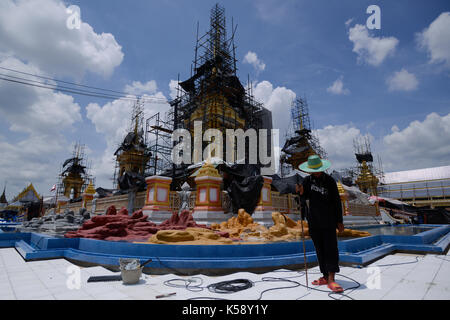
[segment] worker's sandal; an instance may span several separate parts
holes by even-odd
[[[344,291],[342,287],[338,284],[336,282],[332,282],[328,284],[328,288],[332,290],[333,292],[338,293],[342,293]]]
[[[318,279],[313,281],[312,284],[315,285],[323,285],[328,284],[328,282],[326,278],[322,277]]]

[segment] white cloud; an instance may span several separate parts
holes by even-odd
[[[258,58],[257,54],[251,51],[249,51],[244,58],[243,63],[247,63],[252,65],[257,72],[259,72],[264,71],[266,66],[265,63]]]
[[[358,62],[365,62],[371,65],[376,66],[380,65],[388,56],[393,54],[397,45],[400,41],[394,37],[386,37],[382,38],[378,37],[371,37],[367,29],[364,25],[356,24],[355,26],[349,29],[349,40],[354,43],[353,52],[358,53]]]
[[[1,81],[0,84],[0,114],[10,125],[10,130],[17,132],[25,132],[31,134],[53,134],[69,128],[76,122],[81,120],[80,107],[74,100],[72,96],[50,90]],[[33,73],[44,74],[41,70],[32,65],[27,65],[14,58],[10,57],[0,61],[0,66],[5,68],[14,69],[19,69],[29,73]],[[17,75],[7,71],[1,71],[9,75]]]
[[[416,35],[419,45],[423,48],[427,50],[429,55],[429,63],[443,63],[448,68],[450,68],[450,12],[442,12],[431,24],[420,33]]]
[[[405,170],[426,168],[449,165],[450,153],[450,113],[442,116],[436,113],[431,113],[422,121],[413,121],[405,128],[401,130],[397,125],[393,125],[390,133],[386,135],[376,139],[369,133],[369,137],[371,142],[371,151],[375,158],[379,155],[382,161],[384,171],[389,172]],[[313,134],[317,136],[320,142],[321,147],[327,152],[328,158],[332,164],[332,169],[341,169],[353,167],[356,165],[355,153],[353,143],[354,139],[361,136],[361,131],[352,124],[345,124],[343,125],[330,125],[321,129],[313,130]]]
[[[133,102],[122,100],[114,100],[101,106],[96,103],[91,103],[86,107],[87,113],[87,117],[95,126],[97,132],[103,135],[107,145],[100,159],[93,159],[93,164],[92,173],[97,179],[97,185],[107,187],[111,187],[111,178],[113,177],[115,160],[114,153],[125,137],[130,126]],[[169,103],[154,103],[146,102],[144,105],[144,120],[158,112],[161,112],[161,116],[164,117],[165,112],[169,110]],[[141,98],[150,100],[153,98],[160,101],[167,101],[166,97],[161,92],[157,92],[151,95],[144,94]]]
[[[132,85],[126,85],[124,91],[131,94],[136,95],[148,94],[152,94],[156,93],[157,89],[157,86],[156,81],[152,80],[144,84],[139,81],[134,81],[133,80]]]
[[[0,138],[0,148],[5,156],[0,157],[0,176],[3,181],[9,181],[6,189],[8,202],[30,183],[33,183],[39,194],[49,195],[49,187],[56,183],[56,179],[60,163],[56,159],[55,155],[66,151],[64,147],[66,141],[59,136],[54,137],[42,135],[35,135],[16,143],[12,143]]]
[[[39,192],[48,194],[47,186],[55,184],[60,164],[58,159],[62,154],[66,155],[68,143],[64,136],[64,132],[73,131],[75,123],[81,121],[80,107],[74,100],[72,96],[50,90],[15,84],[0,80],[0,117],[9,126],[9,130],[14,133],[0,139],[0,150],[4,156],[0,157],[0,178],[8,181],[8,195],[11,197],[15,195],[29,183],[33,182]],[[13,57],[0,57],[0,66],[12,69],[19,69],[29,73],[45,74],[42,70],[30,64],[26,64]],[[11,74],[7,70],[2,73]]]
[[[30,61],[42,70],[54,75],[75,77],[80,79],[87,71],[108,77],[112,74],[115,68],[121,64],[124,56],[121,46],[117,43],[113,35],[109,33],[97,34],[88,23],[82,21],[80,29],[68,29],[65,23],[70,15],[66,12],[67,6],[60,0],[1,0],[0,5],[0,52],[12,53],[18,58],[24,61]],[[81,19],[84,13],[81,9]]]
[[[177,80],[170,80],[169,85],[169,95],[172,100],[176,99],[177,98],[178,82]],[[181,91],[181,86],[180,89]]]
[[[436,113],[431,113],[422,121],[414,121],[401,131],[397,126],[393,127],[392,132],[383,138],[383,148],[381,156],[386,171],[395,171],[433,167],[438,166],[449,165],[450,153],[450,113],[446,115],[441,116]]]
[[[88,23],[82,22],[79,29],[68,29],[66,22],[70,15],[66,12],[67,6],[62,0],[2,0],[0,4],[0,66],[7,68],[49,77],[58,76],[70,77],[79,80],[88,72],[106,77],[110,76],[116,67],[120,65],[124,56],[121,47],[110,33],[97,34]],[[48,188],[55,183],[62,159],[70,154],[72,141],[67,141],[67,137],[75,131],[75,124],[82,121],[81,109],[72,96],[51,90],[18,84],[0,80],[0,118],[9,130],[0,140],[0,147],[5,156],[0,158],[0,177],[9,181],[7,193],[12,197],[32,181],[40,193],[49,194]],[[18,74],[3,70],[2,73],[18,76]],[[25,78],[34,79],[28,76],[20,76]]]
[[[350,167],[355,165],[356,158],[355,157],[353,147],[353,142],[356,137],[360,136],[361,133],[359,129],[349,124],[337,125],[336,126],[330,125],[320,129],[314,130],[313,133],[318,137],[321,147],[327,152],[328,158],[332,164],[332,169],[341,169]]]
[[[255,5],[258,16],[265,21],[273,23],[278,23],[283,21],[286,17],[289,12],[290,8],[295,1],[285,1],[281,2],[276,0],[259,0],[254,2],[254,6]]]
[[[327,88],[327,92],[329,92],[336,95],[347,95],[351,92],[348,89],[344,88],[343,79],[342,75],[341,77],[334,81],[332,85],[331,86]]]
[[[264,104],[264,106],[272,112],[273,128],[276,129],[280,129],[280,137],[284,137],[283,131],[287,130],[289,126],[290,122],[290,113],[292,102],[296,97],[296,93],[291,90],[284,87],[277,87],[274,89],[272,84],[268,81],[263,81],[254,85],[253,93],[256,99]]]
[[[404,68],[399,71],[395,72],[394,73],[394,74],[387,79],[386,82],[388,86],[388,90],[391,91],[412,91],[416,89],[417,89],[419,83],[415,75],[409,72],[405,69]]]

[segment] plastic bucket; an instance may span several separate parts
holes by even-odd
[[[140,264],[139,260],[135,259],[119,259],[120,267],[122,278],[123,284],[135,284],[139,282],[142,272],[143,267],[140,266]]]
[[[142,268],[138,268],[140,269],[132,270],[121,270],[122,280],[124,284],[135,284],[139,282],[142,272]]]

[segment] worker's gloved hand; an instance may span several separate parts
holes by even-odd
[[[339,223],[337,224],[337,228],[340,234],[341,233],[344,231],[344,227],[343,223]]]

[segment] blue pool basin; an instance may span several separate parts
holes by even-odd
[[[36,260],[56,258],[65,258],[71,261],[113,267],[118,267],[120,258],[137,258],[142,262],[152,258],[152,263],[147,265],[146,271],[152,272],[167,271],[176,273],[177,271],[202,272],[206,270],[231,270],[274,269],[284,267],[297,267],[304,264],[303,244],[297,241],[260,244],[216,245],[177,245],[143,244],[86,239],[73,239],[57,238],[35,233],[0,233],[0,248],[15,247],[25,260]],[[410,235],[386,234],[379,234],[367,237],[339,241],[340,262],[344,264],[355,264],[364,265],[391,253],[398,252],[419,252],[441,254],[445,253],[450,243],[450,225],[424,225],[406,226],[401,227],[422,228],[421,232],[413,233],[420,229],[410,230]],[[305,240],[306,262],[311,265],[317,262],[314,246],[311,240]],[[374,234],[377,229],[386,226],[375,226],[370,228]]]

